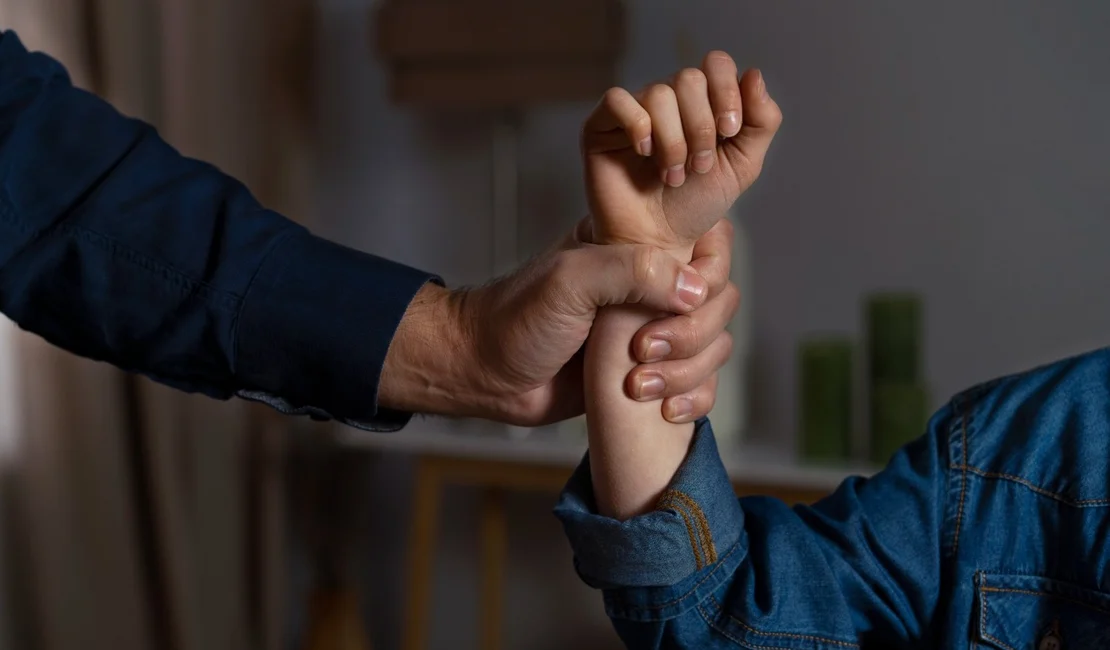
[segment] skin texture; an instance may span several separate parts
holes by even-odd
[[[682,264],[663,250],[643,245],[601,246],[592,242],[592,222],[588,218],[558,245],[511,274],[479,288],[453,291],[427,284],[412,301],[396,332],[382,373],[379,402],[382,407],[428,414],[475,417],[528,426],[552,423],[584,412],[582,349],[600,307],[631,302],[671,316],[645,325],[636,335],[637,362],[622,379],[636,395],[651,400],[657,413],[685,422],[705,414],[713,406],[715,369],[723,362],[718,349],[707,346],[723,332],[738,304],[736,288],[728,280],[731,246],[726,236],[708,236],[699,242],[698,253],[690,265]],[[646,376],[657,390],[653,395],[639,389]]]
[[[782,121],[781,111],[768,94],[761,73],[751,69],[738,79],[735,62],[724,52],[710,52],[700,69],[684,69],[666,83],[654,84],[635,94],[618,88],[608,91],[583,128],[582,143],[594,241],[604,244],[649,245],[667,250],[677,262],[687,262],[705,236],[728,238],[727,226],[717,225],[734,202],[758,178],[768,148]],[[602,308],[590,334],[585,357],[586,404],[594,491],[599,513],[622,520],[652,510],[685,457],[693,432],[693,424],[668,422],[653,405],[631,398],[625,384],[627,372],[636,365],[637,332],[661,313],[646,306],[625,305]],[[706,357],[724,362],[731,350],[731,340],[726,332],[705,346]]]

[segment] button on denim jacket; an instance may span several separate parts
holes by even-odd
[[[834,494],[812,506],[791,507],[767,497],[735,499],[708,423],[700,423],[688,456],[655,511],[622,523],[596,514],[586,459],[571,479],[556,509],[574,549],[576,569],[588,584],[603,590],[605,608],[629,648],[700,648],[794,649],[907,648],[1054,650],[1110,648],[1110,352],[1099,351],[1016,376],[996,380],[958,395],[932,418],[924,436],[897,453],[886,469],[870,479],[850,478]]]

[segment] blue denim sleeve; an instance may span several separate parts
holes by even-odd
[[[602,590],[606,611],[628,648],[788,648],[913,647],[928,640],[937,602],[945,521],[948,409],[935,416],[926,435],[897,454],[888,467],[871,479],[850,478],[835,493],[815,505],[791,507],[770,497],[735,498],[707,422],[699,423],[689,454],[655,511],[622,523],[596,514],[587,458],[571,478],[555,510],[572,544],[577,571],[588,584]]]
[[[171,386],[224,399],[235,395],[265,401],[282,410],[336,418],[368,428],[392,430],[404,425],[407,415],[377,408],[376,398],[380,372],[393,334],[414,293],[433,276],[321,240],[287,219],[260,206],[243,185],[209,165],[180,155],[163,141],[150,125],[122,116],[100,99],[72,86],[64,67],[44,54],[28,52],[13,32],[0,33],[0,311],[24,328],[71,352],[144,374]]]

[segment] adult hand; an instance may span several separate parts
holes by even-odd
[[[698,241],[691,265],[682,264],[666,251],[644,245],[594,245],[589,242],[590,224],[586,220],[560,245],[511,274],[481,288],[453,291],[429,284],[420,291],[403,318],[386,359],[379,398],[381,406],[422,413],[477,417],[526,426],[546,425],[584,412],[581,350],[600,307],[634,302],[673,315],[646,325],[632,341],[633,355],[643,363],[632,370],[625,385],[631,398],[662,401],[663,417],[681,423],[708,414],[714,400],[717,370],[726,362],[730,348],[725,328],[739,304],[738,290],[728,281],[732,232],[725,220]]]

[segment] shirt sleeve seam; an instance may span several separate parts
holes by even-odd
[[[113,258],[122,260],[153,275],[157,275],[185,292],[204,299],[217,307],[230,311],[236,309],[241,301],[241,297],[234,293],[221,290],[194,278],[170,265],[158,261],[101,233],[74,224],[57,224],[49,228],[38,230],[31,229],[14,217],[15,211],[11,206],[9,199],[4,199],[4,210],[0,211],[0,217],[22,233],[29,233],[28,246],[50,234],[56,233],[88,243],[109,253]]]
[[[231,344],[232,368],[237,370],[238,366],[241,316],[256,281],[263,268],[280,245],[284,243],[299,232],[305,232],[298,227],[290,227],[286,231],[275,237],[252,274],[242,297],[239,301],[232,320],[231,329]]]

